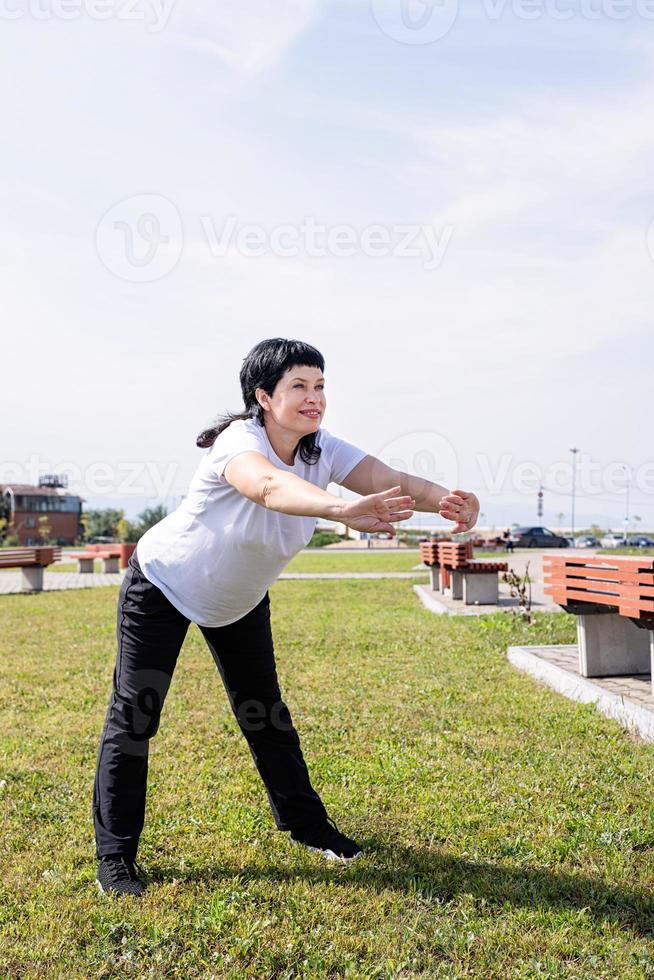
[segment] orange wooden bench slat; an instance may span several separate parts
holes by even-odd
[[[549,575],[544,577],[545,586],[560,583],[570,584],[581,589],[587,588],[591,590],[596,587],[598,588],[602,586],[611,587],[616,591],[631,589],[635,589],[651,590],[654,586],[649,582],[637,578],[630,581],[623,581],[613,578],[606,578],[592,577],[584,578],[571,576],[557,575]]]
[[[621,608],[627,608],[637,611],[625,613],[630,616],[637,616],[642,612],[654,612],[654,599],[646,599],[626,597],[624,599],[620,596],[614,594],[596,593],[591,593],[570,588],[552,590],[551,595],[555,603],[559,605],[567,605],[571,602],[606,605]]]
[[[61,558],[61,548],[57,546],[35,546],[33,547],[0,549],[0,567],[10,568],[11,567],[46,566]]]
[[[573,583],[581,588],[587,587],[591,588],[595,585],[601,584],[614,586],[618,590],[624,588],[639,588],[650,589],[654,587],[650,576],[644,574],[626,578],[620,575],[600,575],[595,573],[587,576],[567,575],[563,572],[558,573],[549,573],[543,576],[545,584],[557,582],[566,582]]]
[[[568,580],[552,583],[543,589],[549,595],[552,591],[573,589],[577,592],[588,596],[588,601],[593,601],[593,597],[600,594],[613,596],[617,599],[654,599],[654,590],[650,587],[641,588],[636,586],[622,586],[618,588],[610,583],[594,583],[596,588],[579,588],[575,583]]]
[[[654,570],[654,557],[626,556],[620,556],[613,558],[602,556],[591,558],[557,555],[544,555],[543,560],[543,566],[556,566],[594,568],[602,568],[629,571],[640,570],[648,572]]]
[[[583,612],[583,605],[603,605],[616,610],[622,616],[636,621],[645,628],[654,629],[654,558],[635,556],[597,556],[588,558],[580,556],[546,555],[543,560],[544,590],[559,605],[579,604],[578,613]]]

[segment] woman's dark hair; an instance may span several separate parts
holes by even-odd
[[[234,421],[240,419],[255,419],[260,425],[264,426],[264,409],[256,399],[255,390],[261,387],[271,397],[277,384],[288,370],[297,366],[312,366],[324,371],[324,358],[315,347],[300,341],[281,338],[269,338],[256,344],[244,358],[239,375],[245,411],[238,413],[227,413],[216,418],[211,426],[200,433],[195,444],[202,449],[211,447],[218,435]],[[322,451],[315,443],[315,433],[309,433],[299,440],[299,453],[302,460],[310,464],[317,462]]]

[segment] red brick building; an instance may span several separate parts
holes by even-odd
[[[0,494],[8,502],[11,514],[7,531],[8,535],[17,535],[20,545],[30,546],[43,543],[39,534],[39,517],[46,517],[49,528],[49,538],[51,542],[61,545],[71,545],[83,535],[81,520],[83,498],[67,492],[65,479],[45,475],[39,482],[38,486],[23,484],[0,484]]]

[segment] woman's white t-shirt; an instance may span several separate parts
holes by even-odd
[[[315,442],[322,450],[319,460],[311,465],[302,461],[298,451],[293,466],[284,463],[274,452],[264,427],[254,419],[237,419],[219,434],[210,450],[203,457],[190,484],[188,493],[177,509],[147,531],[137,544],[137,556],[145,577],[160,589],[173,605],[192,622],[209,627],[228,625],[243,617],[262,600],[267,590],[294,555],[309,543],[315,528],[317,518],[288,515],[269,509],[246,498],[226,481],[223,471],[228,461],[244,451],[256,451],[266,456],[277,468],[290,472],[325,490],[330,482],[339,483],[367,455],[365,451],[318,428]]]

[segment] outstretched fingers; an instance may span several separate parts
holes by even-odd
[[[414,511],[412,510],[405,510],[401,511],[395,511],[391,512],[388,516],[388,520],[395,521],[400,521],[405,520],[409,518],[413,515]]]

